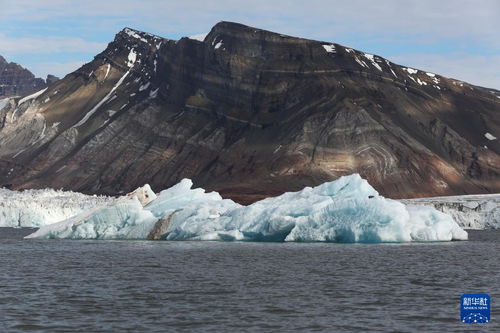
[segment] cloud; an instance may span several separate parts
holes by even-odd
[[[106,44],[104,43],[92,42],[76,37],[41,36],[36,37],[14,38],[10,38],[0,33],[0,51],[4,54],[8,55],[15,54],[23,54],[27,53],[34,54],[41,54],[67,52],[87,52],[96,53],[105,48]]]
[[[58,58],[59,53],[70,52],[98,53],[122,27],[128,26],[170,38],[174,38],[207,32],[216,23],[221,20],[234,21],[261,28],[295,36],[337,42],[393,59],[407,65],[426,69],[475,83],[500,88],[497,69],[500,52],[500,39],[498,35],[498,18],[500,14],[500,1],[494,0],[381,0],[377,1],[355,0],[309,0],[305,3],[301,0],[141,0],[92,0],[80,1],[54,0],[22,0],[1,0],[0,21],[0,54],[8,55],[16,53],[37,54],[53,54],[56,62],[69,63],[67,58]],[[82,60],[75,55],[74,61]]]
[[[369,1],[363,0],[338,0],[334,1],[310,0],[305,4],[300,0],[255,0],[251,1],[223,0],[142,0],[98,0],[72,1],[70,6],[66,0],[25,0],[21,6],[18,0],[3,0],[0,21],[8,21],[13,19],[32,22],[34,21],[70,19],[80,20],[91,19],[96,24],[101,24],[103,17],[110,26],[120,25],[125,22],[149,28],[158,33],[185,33],[202,32],[221,20],[232,20],[285,33],[318,38],[330,38],[340,34],[363,33],[367,35],[407,34],[425,39],[473,37],[500,46],[500,40],[497,36],[500,2],[495,0],[406,0],[391,0]]]
[[[33,72],[35,76],[45,78],[49,74],[57,76],[61,78],[67,74],[72,72],[76,70],[86,63],[82,61],[72,61],[70,62],[45,62],[32,64],[28,69]]]
[[[471,55],[463,54],[435,55],[433,54],[409,54],[392,57],[389,57],[390,60],[401,64],[439,74],[448,77],[485,87],[500,89],[500,55],[492,56]]]

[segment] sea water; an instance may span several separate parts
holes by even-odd
[[[250,331],[387,332],[427,332],[431,331],[454,332],[500,331],[500,270],[500,231],[469,231],[470,241],[427,243],[379,244],[290,243],[214,242],[33,240],[21,239],[34,230],[0,228],[0,332],[194,332]],[[489,293],[492,301],[491,323],[486,324],[464,324],[460,322],[460,296],[464,293]]]

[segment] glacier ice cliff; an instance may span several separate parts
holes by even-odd
[[[431,206],[444,213],[451,215],[453,218],[461,227],[471,229],[496,229],[500,228],[500,194],[484,194],[482,195],[469,195],[455,196],[435,197],[399,200],[405,204]]]
[[[13,191],[0,188],[0,227],[37,227],[49,224],[66,219],[85,212],[98,206],[114,203],[115,199],[111,197],[87,195],[75,192],[54,190],[51,189],[37,190]]]
[[[467,240],[467,233],[456,224],[451,216],[438,211],[432,207],[409,205],[380,196],[376,190],[356,173],[312,188],[307,187],[300,191],[286,193],[277,197],[265,199],[244,207],[228,199],[224,199],[216,192],[207,193],[201,188],[192,189],[193,182],[187,178],[156,196],[148,187],[136,190],[132,195],[123,197],[55,224],[44,226],[26,238],[118,239],[212,240],[223,241],[283,241],[322,242],[399,242]]]

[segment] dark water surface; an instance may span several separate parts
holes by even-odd
[[[30,232],[23,229],[1,228],[0,236],[0,332],[173,332],[177,331],[228,332],[271,332],[294,331],[350,332],[500,332],[500,231],[471,231],[469,242],[402,244],[340,244],[183,242],[23,240],[21,236]],[[459,302],[461,294],[467,292],[484,292],[490,294],[492,301],[492,321],[487,324],[462,324],[459,320]]]

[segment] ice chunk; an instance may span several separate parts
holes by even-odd
[[[298,192],[290,192],[274,198],[265,199],[248,206],[243,206],[222,197],[216,192],[206,193],[202,188],[192,189],[192,182],[187,179],[160,193],[158,197],[143,207],[136,196],[122,199],[119,203],[71,218],[54,226],[43,227],[29,237],[52,238],[97,238],[101,239],[146,238],[176,240],[302,241],[361,242],[448,241],[455,239],[467,239],[467,234],[447,215],[439,212],[432,207],[406,206],[400,202],[384,198],[363,179],[355,173],[313,188],[307,187]]]
[[[145,210],[137,197],[122,200],[115,204],[94,209],[61,222],[45,226],[25,238],[37,238],[41,236],[44,238],[61,238],[84,239],[145,239],[157,220],[149,211]]]
[[[127,194],[126,197],[130,198],[137,197],[140,203],[144,206],[148,204],[157,198],[156,194],[153,192],[149,184],[147,184],[135,190],[134,191]]]

